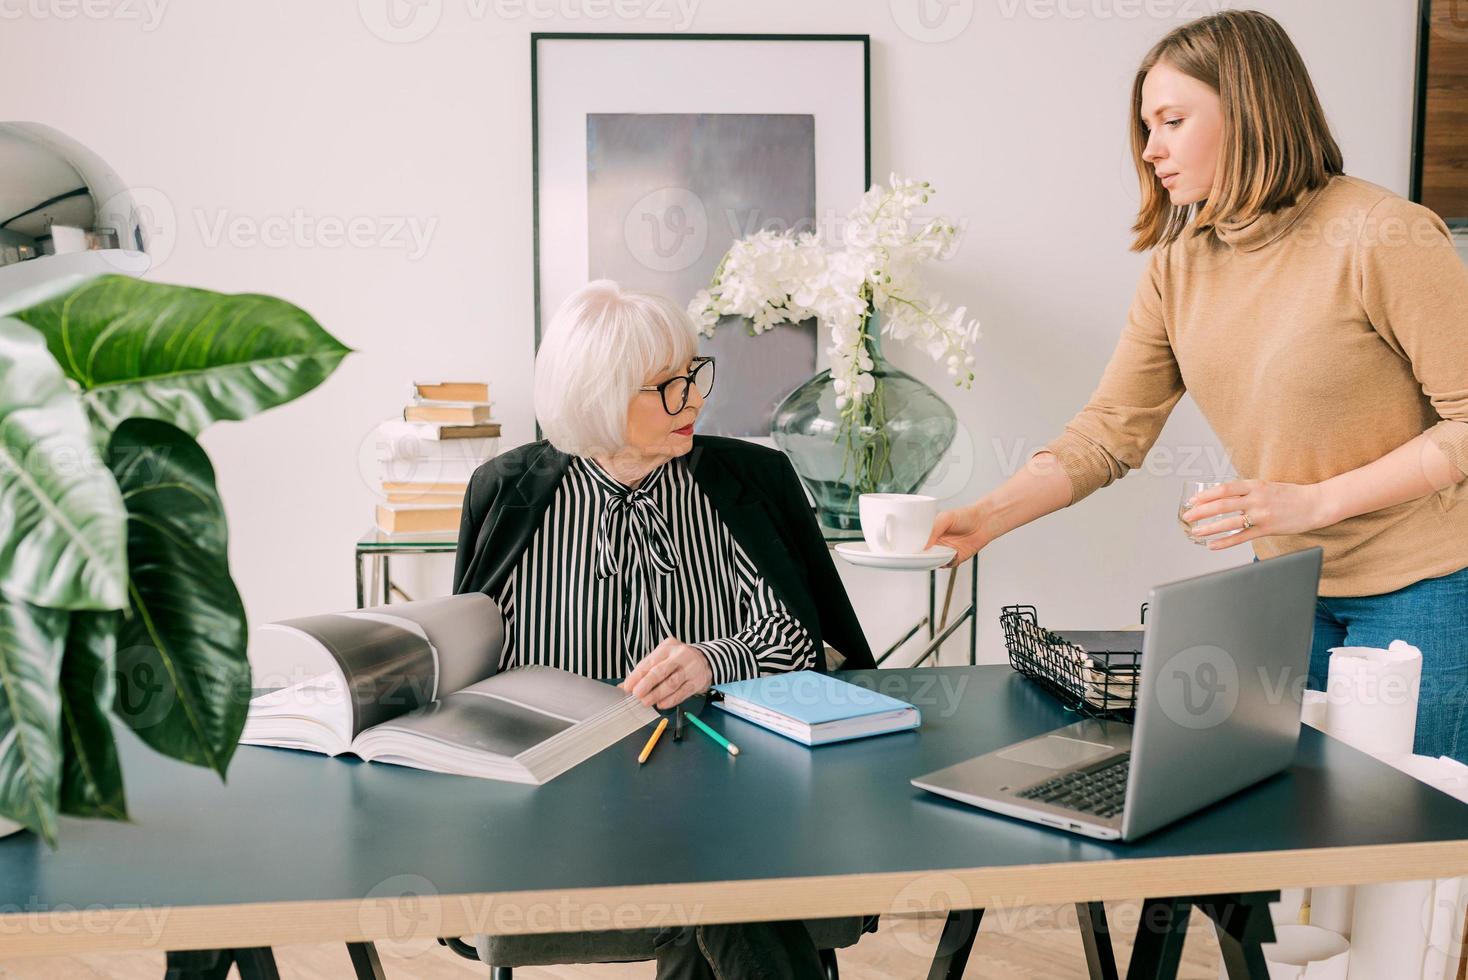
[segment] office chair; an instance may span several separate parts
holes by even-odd
[[[653,942],[658,930],[613,930],[609,931],[496,936],[476,935],[471,942],[447,936],[438,941],[462,957],[481,961],[490,967],[492,980],[513,980],[513,968],[519,966],[609,963],[645,961],[655,958]],[[806,926],[816,944],[827,980],[840,980],[835,950],[854,945],[866,932],[876,932],[877,916],[806,920]]]

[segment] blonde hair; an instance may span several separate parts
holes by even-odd
[[[1242,223],[1293,204],[1299,194],[1324,186],[1332,176],[1344,173],[1342,157],[1299,51],[1276,20],[1259,11],[1227,10],[1184,24],[1167,35],[1148,52],[1136,74],[1131,101],[1131,143],[1142,192],[1132,251],[1140,251],[1175,241],[1191,218],[1196,236],[1211,232],[1218,223]],[[1207,200],[1175,208],[1153,167],[1143,159],[1148,134],[1141,118],[1143,83],[1148,72],[1161,62],[1212,87],[1221,96],[1223,129],[1216,173]]]
[[[685,310],[663,296],[624,288],[614,281],[603,279],[590,282],[563,301],[545,333],[535,360],[534,413],[547,439],[561,452],[584,457],[613,453],[624,447],[627,413],[632,399],[651,376],[686,367],[697,354],[697,331]]]

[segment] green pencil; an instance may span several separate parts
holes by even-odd
[[[691,723],[715,742],[725,748],[730,755],[738,756],[740,749],[730,742],[691,712],[684,711],[684,717]]]

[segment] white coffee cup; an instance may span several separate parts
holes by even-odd
[[[869,493],[859,496],[859,516],[865,541],[873,552],[888,554],[919,554],[926,548],[937,514],[937,499],[929,496],[914,494]]]

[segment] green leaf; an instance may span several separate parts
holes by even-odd
[[[25,825],[54,846],[62,756],[60,741],[60,700],[58,689],[68,612],[37,607],[0,594],[0,815]]]
[[[88,406],[109,430],[128,417],[159,418],[195,435],[214,420],[239,420],[296,398],[325,380],[349,351],[300,308],[277,298],[252,294],[230,294],[106,275],[24,311],[17,316],[40,330],[63,372],[81,388]]]
[[[118,425],[109,444],[108,460],[127,508],[131,609],[117,632],[117,696],[113,709],[145,742],[166,755],[224,773],[245,721],[250,681],[244,609],[228,569],[226,525],[210,462],[203,449],[186,433],[164,422],[131,418]]]
[[[127,819],[122,775],[108,713],[115,699],[114,659],[116,632],[120,616],[113,612],[79,612],[72,615],[67,635],[60,681],[63,758],[60,792],[60,812],[77,816]]]
[[[117,609],[126,603],[125,516],[118,490],[99,457],[86,414],[36,330],[14,319],[0,319],[0,590],[14,599],[56,609]]]

